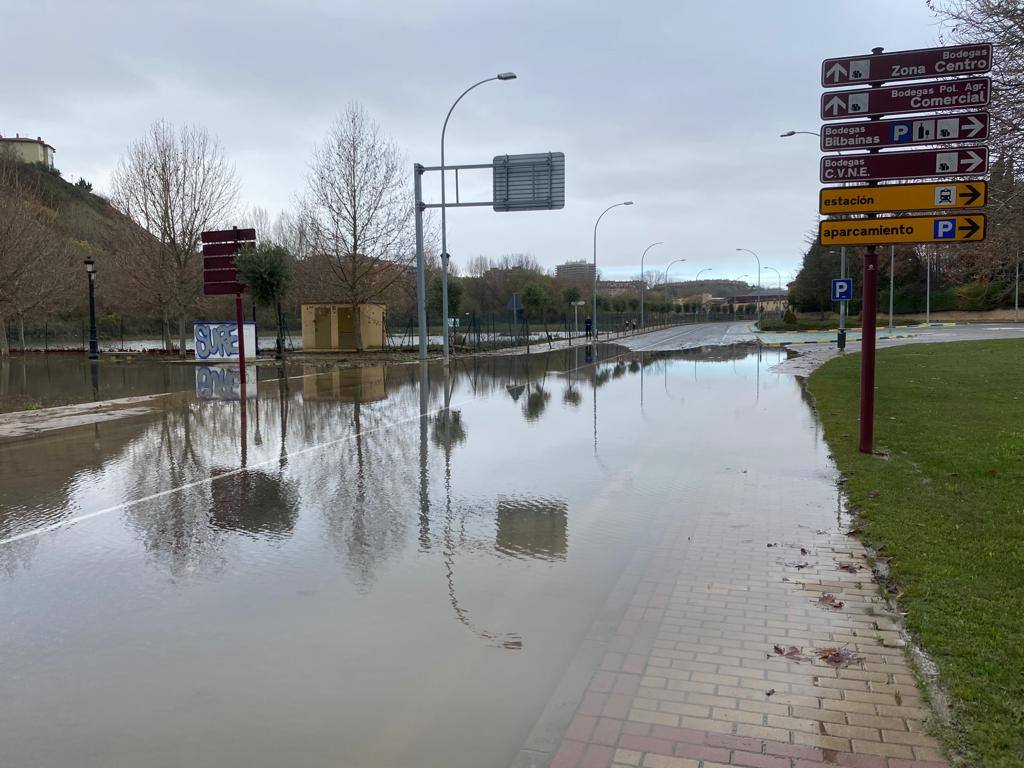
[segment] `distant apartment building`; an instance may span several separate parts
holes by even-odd
[[[0,153],[9,154],[19,161],[29,163],[41,163],[53,168],[55,148],[44,141],[39,137],[32,139],[15,134],[15,137],[6,137],[0,136]]]
[[[593,284],[595,273],[595,268],[593,263],[582,260],[567,262],[556,266],[556,278],[560,281],[566,284],[589,289]]]

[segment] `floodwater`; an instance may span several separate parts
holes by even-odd
[[[639,546],[656,541],[668,522],[692,514],[708,483],[746,470],[766,479],[822,470],[828,459],[797,379],[767,373],[785,351],[727,347],[666,357],[601,346],[592,354],[580,347],[555,353],[457,360],[450,375],[419,364],[316,372],[293,369],[242,397],[222,387],[223,400],[202,398],[192,389],[159,399],[154,414],[66,429],[0,446],[0,765],[36,767],[265,766],[506,766],[520,749]]]

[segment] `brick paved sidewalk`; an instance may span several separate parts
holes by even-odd
[[[840,531],[833,513],[829,532],[807,526],[807,513],[786,515],[778,502],[752,523],[749,508],[742,519],[708,511],[675,525],[650,556],[643,576],[550,765],[554,768],[642,767],[647,768],[718,768],[725,765],[758,768],[807,768],[829,764],[859,768],[944,768],[947,764],[924,724],[931,714],[916,687],[896,627],[874,585],[860,543]],[[839,647],[854,653],[864,660],[835,669],[814,652]],[[778,655],[772,646],[797,646],[810,660],[794,661]],[[822,608],[817,601],[826,592],[844,604],[838,609]],[[737,499],[747,495],[734,487],[723,495]],[[839,569],[846,562],[855,572]]]

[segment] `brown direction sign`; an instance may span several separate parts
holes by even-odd
[[[935,178],[984,175],[988,168],[988,150],[983,146],[944,149],[871,154],[824,156],[820,162],[820,181],[826,183],[923,178]]]
[[[855,117],[970,109],[984,107],[990,103],[990,79],[984,78],[938,81],[838,92],[824,92],[821,96],[821,120],[833,120]]]
[[[989,134],[989,112],[973,112],[968,114],[928,116],[916,118],[824,124],[820,133],[822,151],[836,151],[936,144],[954,142],[985,141]]]
[[[256,237],[256,232],[254,228],[234,228],[226,230],[221,230],[205,231],[201,233],[201,243],[207,243],[231,242],[242,241],[255,241]]]
[[[854,85],[872,82],[914,80],[941,77],[985,74],[992,69],[992,46],[989,42],[955,46],[911,50],[871,55],[865,55],[826,59],[822,62],[821,83],[826,88]]]

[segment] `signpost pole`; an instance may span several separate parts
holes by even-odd
[[[1015,298],[1014,307],[1014,322],[1019,322],[1019,298],[1020,276],[1020,249],[1018,246],[1017,253],[1015,276],[1015,290],[1014,294]]]
[[[890,245],[890,276],[889,299],[889,316],[888,329],[891,337],[893,330],[894,294],[894,245]]]
[[[926,256],[926,325],[930,325],[930,254]]]
[[[874,402],[876,321],[877,299],[877,257],[876,246],[868,246],[864,258],[864,279],[862,313],[862,349],[860,395],[860,426],[859,449],[862,453],[873,453]]]
[[[837,342],[837,346],[840,351],[845,350],[846,340],[846,326],[845,326],[847,302],[840,302],[839,321],[839,326]],[[846,278],[846,247],[842,246],[840,252],[840,278]]]
[[[419,332],[419,358],[422,362],[427,360],[427,326],[425,302],[425,275],[424,252],[422,182],[423,166],[417,163],[414,167],[414,194],[416,245],[417,286],[417,308]]]
[[[243,402],[245,397],[244,389],[246,385],[246,365],[244,335],[244,311],[242,297],[242,293],[236,293],[235,297],[237,330],[240,373],[239,372],[240,380],[243,390]]]
[[[874,391],[876,358],[875,351],[877,311],[877,246],[869,245],[866,250],[864,261],[864,281],[861,317],[862,321],[860,412],[859,449],[861,453],[873,453],[874,402]],[[883,53],[883,48],[877,47],[871,50],[874,55]],[[877,214],[868,214],[867,219],[877,219]],[[876,88],[881,87],[881,82],[876,82],[871,87]],[[869,154],[877,154],[878,150],[870,150]],[[878,186],[875,182],[869,186]]]

